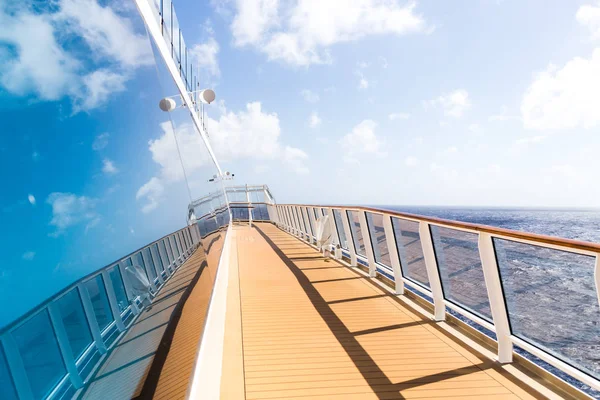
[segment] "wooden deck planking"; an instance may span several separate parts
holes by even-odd
[[[201,252],[197,252],[190,257],[175,273],[168,281],[153,300],[153,306],[142,313],[119,343],[111,352],[82,395],[82,399],[130,399],[139,395],[151,364],[173,310],[183,293],[200,266]]]
[[[240,297],[232,296],[234,306],[228,305],[229,330],[237,324],[231,314],[239,313],[237,331],[242,343],[232,343],[233,349],[225,350],[222,388],[229,383],[238,389],[222,392],[222,398],[233,399],[245,394],[246,399],[404,399],[463,398],[517,399],[545,398],[511,376],[500,366],[442,332],[433,323],[397,301],[362,275],[332,260],[322,258],[314,249],[269,224],[257,224],[259,230],[237,226],[234,245],[237,249],[239,284],[234,286]],[[244,384],[229,379],[231,366],[243,367]]]

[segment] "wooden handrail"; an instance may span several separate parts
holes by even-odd
[[[276,204],[283,206],[296,206],[305,207],[328,208],[359,210],[378,213],[383,213],[402,218],[413,219],[430,223],[436,225],[441,225],[470,230],[476,232],[483,232],[498,236],[505,238],[511,238],[531,241],[549,245],[565,247],[566,248],[596,253],[600,253],[600,244],[539,234],[531,233],[496,227],[480,224],[456,221],[439,218],[407,213],[381,208],[347,205],[321,205],[299,204]]]

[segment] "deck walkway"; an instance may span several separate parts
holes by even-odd
[[[175,273],[165,284],[153,301],[152,308],[143,312],[109,355],[80,398],[92,400],[99,399],[130,399],[139,396],[160,342],[175,307],[190,284],[204,261],[205,257],[202,251],[196,251]]]
[[[505,399],[522,399],[558,397],[547,391],[542,395],[516,377],[506,368],[481,355],[405,305],[394,296],[371,282],[369,278],[333,260],[325,259],[311,247],[270,224],[256,224],[257,228],[235,227],[232,250],[239,263],[230,269],[221,397],[229,399],[428,399],[433,398],[456,399],[474,398]]]

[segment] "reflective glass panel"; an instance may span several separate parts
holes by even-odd
[[[78,289],[74,288],[58,300],[57,303],[61,316],[69,341],[74,356],[77,360],[92,341],[92,337],[84,311],[80,295]]]
[[[312,222],[310,209],[307,206],[305,209],[305,218],[308,222],[308,224],[313,235],[314,235],[314,227]]]
[[[264,203],[265,201],[265,197],[263,189],[258,191],[251,191],[250,194],[250,198],[251,202],[256,203]]]
[[[164,247],[166,251],[167,256],[170,263],[171,263],[174,261],[174,257],[172,252],[168,238],[163,239],[161,242]]]
[[[348,219],[350,224],[350,228],[356,253],[362,256],[366,257],[366,253],[365,249],[364,240],[361,230],[359,218],[359,215],[357,211],[347,211]]]
[[[417,222],[392,217],[392,223],[397,247],[400,259],[401,266],[404,276],[425,286],[430,287],[421,243],[419,233],[419,223]]]
[[[113,318],[105,288],[103,279],[101,275],[97,275],[97,276],[84,283],[84,285],[88,292],[93,306],[97,321],[101,331],[105,329],[113,320]]]
[[[444,295],[445,298],[492,323],[492,318],[486,286],[478,248],[478,234],[431,225],[431,231],[435,253]]]
[[[493,239],[498,264],[512,333],[516,336],[536,346],[599,379],[600,375],[600,313],[594,280],[595,257],[583,255],[500,239]]]
[[[136,253],[131,257],[134,266],[139,266],[143,269],[142,270],[146,272],[146,276],[148,276],[148,272],[146,271],[146,267],[141,251]]]
[[[366,212],[366,218],[369,229],[375,260],[376,262],[391,268],[391,262],[386,239],[385,232],[383,225],[384,215]]]
[[[128,304],[128,300],[120,270],[121,269],[117,266],[112,267],[108,272],[115,294],[119,311],[122,312],[127,308]],[[131,259],[129,257],[126,262],[127,267],[132,265]]]
[[[341,211],[336,209],[333,210],[334,219],[336,226],[336,227],[341,248],[346,249],[348,249],[348,243],[345,232],[342,217]]]
[[[9,370],[4,351],[0,343],[0,393],[2,393],[2,399],[5,400],[18,400],[18,399],[10,371]]]
[[[157,277],[155,265],[152,256],[151,252],[149,248],[145,248],[143,251],[144,257],[146,261],[145,263],[146,267],[147,274],[149,274],[150,279],[153,280]]]
[[[166,267],[169,264],[163,258],[163,253],[161,253],[161,248],[164,246],[161,246],[161,242],[158,242],[153,245],[154,251],[155,249],[154,253],[157,257],[157,259],[154,259],[155,264],[159,272],[165,271]]]
[[[34,398],[39,399],[44,398],[56,385],[66,373],[66,371],[51,322],[47,310],[44,309],[11,333],[15,341],[23,363],[24,367]]]

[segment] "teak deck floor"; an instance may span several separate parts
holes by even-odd
[[[505,368],[446,334],[431,321],[421,316],[361,274],[333,260],[325,259],[313,248],[270,224],[262,223],[253,228],[235,227],[231,253],[239,262],[230,269],[221,397],[231,399],[427,399],[431,398],[460,399],[468,398],[511,399],[546,398],[510,374]]]

